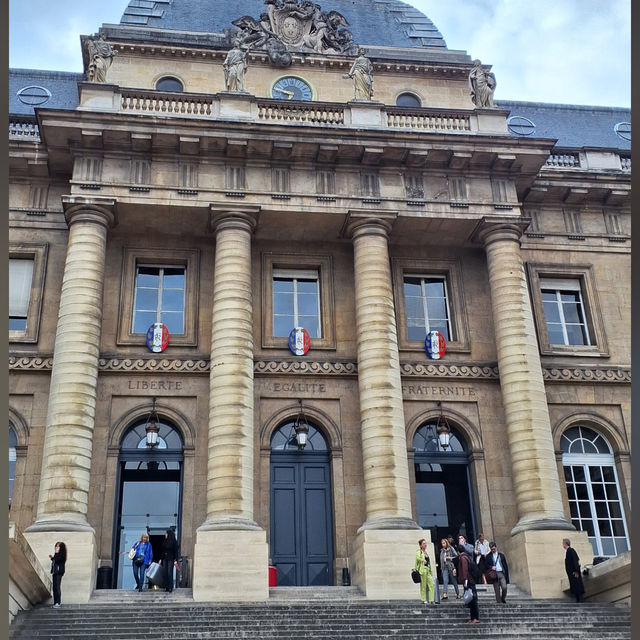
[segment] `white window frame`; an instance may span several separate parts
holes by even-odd
[[[299,269],[292,269],[274,268],[272,275],[273,283],[277,279],[293,280],[294,325],[299,326],[298,297],[298,280],[314,280],[317,286],[316,291],[316,300],[318,312],[316,329],[319,335],[315,335],[306,327],[309,332],[311,338],[322,339],[322,315],[320,289],[320,275],[317,269],[309,269],[305,270]],[[272,285],[273,325],[271,326],[275,327],[275,319],[285,314],[276,314],[275,303],[275,291]],[[289,337],[287,336],[276,336],[274,328],[274,337]]]
[[[431,330],[430,328],[427,301],[424,288],[426,280],[437,280],[443,282],[445,306],[447,317],[446,319],[448,334],[444,337],[447,342],[453,341],[454,336],[452,328],[448,286],[446,275],[416,274],[418,273],[404,273],[402,278],[403,288],[407,278],[415,278],[420,279],[421,293],[423,312],[425,335]],[[405,312],[407,335],[409,331],[408,318],[406,315],[406,296],[402,294],[405,301]]]
[[[560,324],[563,336],[563,346],[572,346],[576,347],[585,346],[591,346],[592,343],[583,299],[581,283],[579,279],[570,279],[540,278],[540,288],[541,294],[548,291],[555,292],[557,306],[560,318]],[[577,324],[583,328],[583,335],[586,340],[584,344],[573,344],[569,342],[569,338],[567,330],[567,324],[575,324],[577,323],[567,323],[564,314],[564,304],[561,299],[561,293],[566,291],[578,293],[578,307],[581,321]],[[549,323],[545,313],[545,321],[547,325],[547,332],[549,333],[548,327]]]
[[[187,270],[185,266],[181,265],[137,264],[135,272],[133,310],[131,321],[131,333],[135,335],[140,335],[147,332],[135,332],[136,315],[137,311],[148,312],[154,311],[151,309],[137,309],[138,287],[138,277],[140,268],[146,268],[159,269],[158,280],[158,294],[156,310],[156,318],[155,322],[162,322],[161,316],[162,312],[162,299],[164,276],[164,269],[182,269],[183,273],[182,320],[183,329],[182,333],[175,335],[185,335],[186,331],[186,299],[187,277]],[[150,287],[141,287],[145,289]]]

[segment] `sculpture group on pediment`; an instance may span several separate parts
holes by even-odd
[[[274,64],[282,67],[289,66],[292,60],[290,51],[312,52],[326,54],[357,55],[358,46],[353,41],[352,35],[346,28],[349,22],[337,11],[323,11],[320,5],[307,0],[264,0],[268,10],[262,13],[258,19],[244,15],[231,23],[237,28],[234,37],[239,40],[240,46],[255,50],[265,50]]]
[[[104,83],[106,80],[106,75],[108,70],[111,65],[116,52],[105,39],[103,33],[96,38],[87,40],[86,45],[89,62],[87,69],[87,76],[89,81]]]

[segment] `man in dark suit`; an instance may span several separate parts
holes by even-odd
[[[584,591],[584,587],[581,574],[579,558],[577,552],[569,545],[571,544],[569,539],[565,538],[562,542],[565,553],[565,569],[569,580],[571,593],[575,596],[577,603],[582,602]]]
[[[496,571],[497,580],[493,584],[496,600],[499,603],[505,603],[509,580],[509,570],[505,555],[498,551],[496,543],[492,541],[490,544],[490,553],[486,556],[485,565],[486,569]]]

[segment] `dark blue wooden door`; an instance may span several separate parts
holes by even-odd
[[[313,586],[333,584],[333,553],[330,467],[328,456],[309,453],[292,454],[288,453],[271,453],[271,556],[273,564],[277,567],[277,586]]]

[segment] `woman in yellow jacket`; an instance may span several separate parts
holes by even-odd
[[[426,549],[427,544],[425,539],[418,540],[419,549],[416,553],[415,562],[415,570],[419,572],[421,578],[420,585],[420,597],[422,602],[426,604],[428,599],[429,604],[434,604],[434,581],[432,575],[429,558]]]

